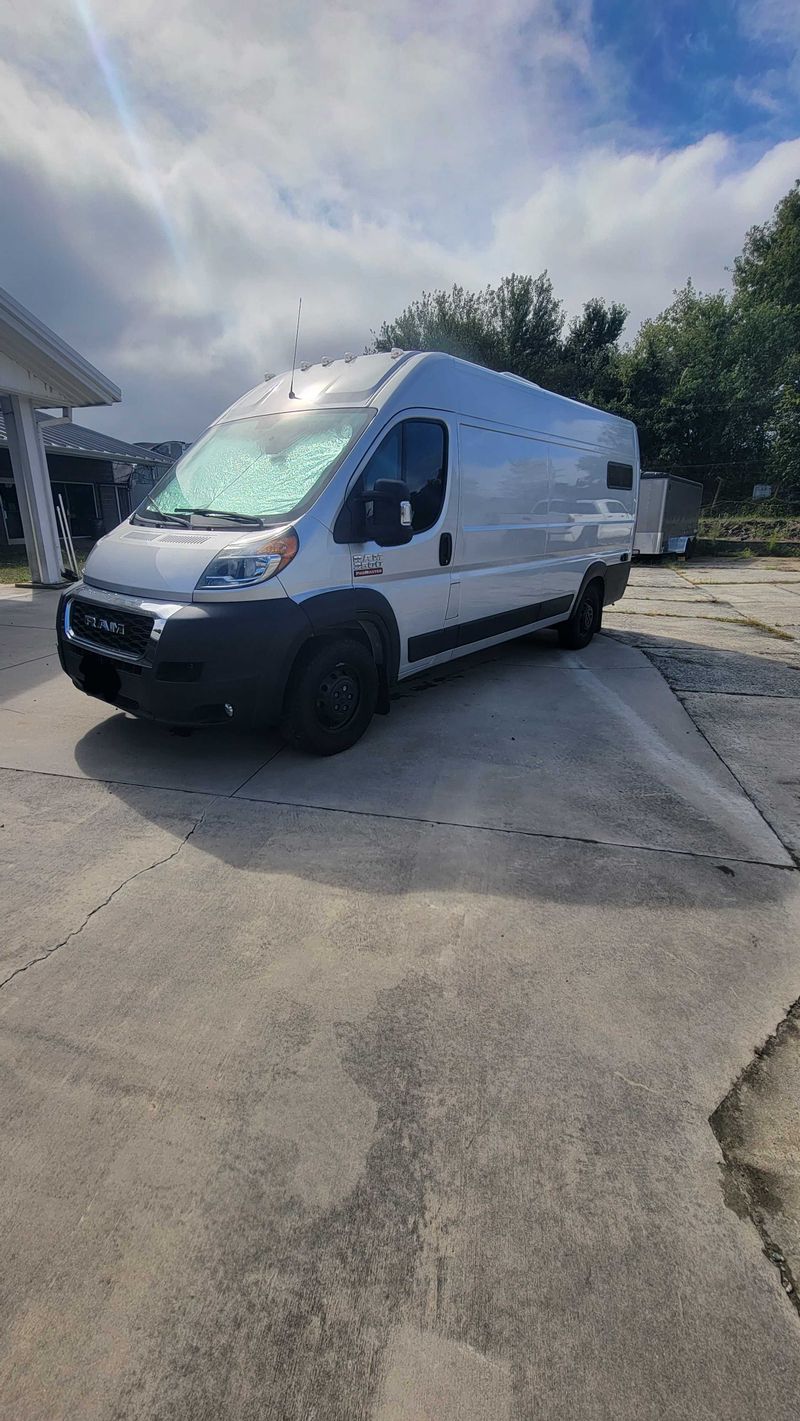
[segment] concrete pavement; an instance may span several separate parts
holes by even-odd
[[[298,1418],[458,1421],[498,1418],[794,1417],[800,1377],[799,1325],[753,1225],[729,1206],[721,1152],[707,1120],[800,989],[800,896],[785,823],[751,801],[740,766],[729,769],[621,620],[583,654],[558,653],[547,635],[458,664],[403,689],[391,712],[350,755],[316,763],[264,742],[208,733],[177,739],[78,696],[37,641],[32,657],[5,630],[46,631],[48,600],[0,598],[0,647],[11,647],[0,680],[0,809],[4,919],[0,1031],[4,1102],[0,1242],[0,1416],[17,1421],[69,1418]]]

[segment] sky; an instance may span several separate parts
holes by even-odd
[[[691,276],[702,291],[722,288],[749,226],[763,221],[800,174],[800,4],[795,0],[393,0],[42,0],[0,0],[0,283],[123,388],[121,406],[81,412],[78,420],[126,439],[193,439],[240,393],[291,362],[298,296],[304,299],[299,359],[362,351],[376,329],[426,289],[461,283],[478,288],[509,273],[548,270],[569,316],[595,294],[627,304],[627,338]]]

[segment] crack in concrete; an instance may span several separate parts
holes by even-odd
[[[131,874],[123,880],[99,903],[92,908],[78,927],[70,931],[63,939],[32,958],[26,963],[14,969],[7,977],[0,981],[0,991],[17,977],[24,974],[37,965],[46,961],[74,939],[80,936],[94,916],[107,906],[132,882],[176,858],[204,821],[215,800],[211,800],[200,813],[176,847],[169,853]]]
[[[676,1090],[668,1089],[661,1089],[633,1079],[615,1069],[614,1076],[629,1086],[638,1089],[659,1099],[674,1099],[693,1110],[698,1109],[698,1103],[686,1097]]]
[[[700,690],[688,687],[672,686],[673,692],[680,697],[697,695],[702,696],[727,696],[732,697],[780,700],[790,700],[799,699],[800,693],[796,695],[790,692],[779,692],[729,691],[714,689],[706,689]]]

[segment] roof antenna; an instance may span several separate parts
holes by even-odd
[[[289,396],[287,396],[291,399],[299,398],[294,394],[293,385],[296,362],[299,334],[302,303],[302,296],[299,300],[294,348]]]

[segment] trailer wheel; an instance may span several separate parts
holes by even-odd
[[[597,583],[591,583],[584,591],[577,602],[568,620],[560,624],[556,627],[560,644],[567,649],[577,650],[587,646],[600,626],[602,607],[601,595]]]
[[[363,643],[353,637],[342,636],[311,644],[301,652],[290,679],[280,728],[283,738],[294,747],[319,756],[333,755],[350,748],[362,737],[372,718],[378,697],[378,673],[373,656]]]

